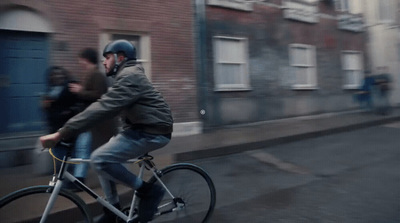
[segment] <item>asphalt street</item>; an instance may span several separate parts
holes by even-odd
[[[400,222],[400,122],[386,125],[378,126],[355,131],[320,137],[238,154],[194,161],[195,163],[205,168],[211,175],[215,183],[218,197],[217,202],[217,207],[211,222],[219,223],[224,222],[250,222],[254,223],[277,222],[293,223],[304,222],[364,222]]]
[[[235,154],[189,161],[205,169],[213,179],[217,193],[217,202],[214,214],[210,222],[215,223],[237,223],[247,222],[258,223],[273,222],[296,223],[301,222],[314,223],[335,222],[347,223],[370,222],[389,223],[400,222],[400,170],[400,122],[377,126],[301,140]],[[123,192],[127,188],[120,188]],[[25,183],[31,185],[32,181]],[[95,177],[92,172],[90,177]],[[34,181],[44,180],[39,178]],[[99,208],[94,212],[99,213]]]

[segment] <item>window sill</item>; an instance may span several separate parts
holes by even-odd
[[[319,88],[317,86],[311,85],[293,85],[292,88],[292,90],[318,90]]]
[[[344,89],[342,90],[356,90],[360,89],[361,86],[359,85],[345,85],[341,87]]]
[[[250,91],[253,89],[251,88],[215,88],[214,91],[217,92],[233,92],[246,91]]]

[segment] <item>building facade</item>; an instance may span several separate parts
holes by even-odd
[[[368,38],[362,13],[352,13],[341,9],[339,2],[333,1],[301,0],[280,0],[246,1],[209,0],[207,1],[197,1],[199,7],[204,4],[203,14],[198,13],[203,20],[198,20],[199,41],[204,49],[202,58],[203,62],[199,95],[202,99],[199,105],[201,109],[205,128],[214,128],[219,126],[241,124],[290,117],[351,110],[358,107],[352,96],[362,83],[365,67],[369,66],[370,60],[367,49]]]
[[[46,86],[45,69],[52,65],[62,66],[78,76],[80,71],[77,64],[77,54],[83,47],[94,47],[100,52],[109,41],[120,38],[128,39],[136,45],[140,61],[146,69],[146,73],[170,104],[174,115],[176,135],[200,133],[202,129],[211,129],[230,125],[251,123],[290,117],[352,110],[358,108],[353,99],[353,94],[361,86],[365,69],[372,70],[380,66],[388,66],[395,79],[394,91],[399,91],[398,83],[399,57],[398,0],[370,1],[348,0],[201,0],[165,2],[153,1],[140,2],[134,1],[117,2],[99,1],[95,4],[90,1],[79,1],[41,0],[35,1],[5,0],[0,3],[0,43],[2,47],[0,73],[0,101],[4,106],[0,111],[0,135],[43,131],[43,115],[39,105],[40,96]],[[399,103],[400,91],[392,93],[393,103]],[[394,9],[393,13],[385,14],[387,8]]]
[[[72,74],[79,77],[78,56],[79,51],[86,47],[91,47],[97,49],[100,57],[105,45],[112,40],[122,38],[132,41],[137,49],[138,61],[142,63],[148,76],[152,81],[157,89],[162,93],[172,109],[177,131],[183,126],[186,132],[193,131],[193,126],[197,127],[198,123],[193,20],[193,9],[191,1],[180,0],[173,3],[160,1],[124,1],[120,2],[110,1],[83,1],[39,0],[35,1],[15,0],[6,0],[0,2],[0,38],[1,42],[0,89],[0,100],[3,105],[0,111],[0,134],[13,134],[34,132],[44,130],[44,120],[40,105],[40,95],[44,91],[46,83],[45,71],[50,66],[56,65],[64,67]]]
[[[369,38],[368,45],[368,52],[371,58],[371,70],[373,74],[378,74],[379,72],[378,68],[382,67],[386,67],[392,78],[392,83],[391,85],[392,91],[390,95],[391,103],[395,106],[399,105],[400,101],[400,29],[399,25],[400,23],[399,10],[400,0],[372,0],[367,3],[369,4],[364,4],[361,8],[365,17],[366,29]]]

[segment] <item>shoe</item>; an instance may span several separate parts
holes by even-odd
[[[161,186],[154,184],[149,184],[144,182],[144,185],[137,191],[137,195],[140,199],[139,206],[138,214],[139,212],[139,219],[140,223],[145,223],[152,220],[154,215],[157,211],[158,206],[162,199],[164,195],[165,191]]]
[[[116,223],[117,221],[117,215],[116,215],[108,209],[107,208],[103,208],[104,213],[102,214],[103,215],[97,216],[93,219],[93,223]],[[113,206],[120,210],[120,205],[118,204],[113,205]]]
[[[82,189],[78,187],[74,184],[71,182],[69,181],[65,183],[62,188],[63,188],[72,192],[81,192],[82,190]],[[85,182],[85,179],[83,178],[76,178],[83,183]]]

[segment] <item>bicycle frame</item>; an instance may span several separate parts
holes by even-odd
[[[53,178],[50,182],[50,186],[54,186],[44,212],[41,219],[40,223],[44,223],[48,216],[66,179],[71,182],[84,191],[96,200],[100,204],[108,209],[126,222],[130,222],[136,219],[138,216],[135,211],[136,200],[137,198],[136,194],[134,191],[130,207],[129,215],[124,214],[124,213],[116,208],[103,198],[67,171],[68,162],[90,162],[90,160],[84,159],[73,158],[73,159],[70,158],[70,154],[67,154],[63,159],[57,179],[54,175]],[[134,159],[128,160],[129,163],[133,162],[138,163],[140,167],[138,177],[143,179],[144,170],[147,166],[169,195],[174,199],[176,199],[161,180],[157,174],[157,170],[154,165],[154,164],[144,158],[142,159]]]

